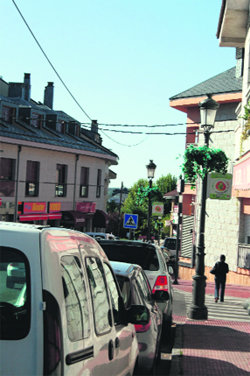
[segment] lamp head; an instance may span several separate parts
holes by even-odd
[[[211,98],[212,94],[207,94],[207,98],[199,104],[200,110],[200,126],[206,129],[210,129],[214,127],[215,117],[216,117],[217,109],[219,108],[219,104],[214,100]]]
[[[155,178],[154,177],[155,170],[157,166],[154,164],[153,160],[150,160],[149,164],[147,166],[146,164],[148,178],[151,179]]]

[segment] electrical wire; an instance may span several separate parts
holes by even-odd
[[[92,120],[90,116],[87,113],[76,99],[59,74],[47,55],[36,37],[25,19],[17,5],[14,0],[12,0],[13,3],[21,17],[31,34],[38,46],[42,52],[46,59],[61,82],[69,94],[81,110],[86,116],[89,120]]]

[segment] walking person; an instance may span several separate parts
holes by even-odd
[[[226,258],[224,254],[220,256],[220,261],[216,262],[214,266],[210,272],[211,273],[215,275],[215,293],[214,295],[215,299],[215,303],[217,303],[220,296],[220,302],[224,302],[224,296],[226,281],[226,275],[229,271],[228,265],[225,261]]]

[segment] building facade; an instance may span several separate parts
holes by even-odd
[[[238,119],[238,126],[235,131],[235,161],[233,171],[233,195],[236,199],[238,204],[240,216],[239,231],[238,256],[238,267],[242,269],[246,269],[249,276],[250,262],[250,118],[248,114],[250,109],[250,14],[250,4],[249,0],[223,0],[218,25],[217,35],[220,47],[233,47],[237,49],[237,54],[242,57],[242,64],[240,68],[242,72],[243,79],[242,92],[242,103],[237,107]]]
[[[215,101],[220,104],[215,121],[215,125],[210,134],[209,146],[214,148],[223,150],[229,159],[228,173],[234,174],[236,139],[235,134],[239,126],[238,111],[242,98],[242,76],[236,67],[228,70],[170,98],[170,106],[187,113],[187,126],[186,147],[192,144],[198,146],[204,145],[203,131],[199,128],[200,117],[199,103],[206,98],[205,94],[212,94]],[[213,278],[208,272],[218,259],[220,254],[225,254],[230,268],[228,279],[229,283],[249,284],[249,270],[245,267],[239,267],[239,244],[241,220],[240,202],[233,194],[229,200],[220,200],[207,198],[206,205],[205,248],[205,273],[209,281]],[[190,279],[194,273],[194,268],[196,247],[198,243],[201,194],[199,179],[196,184],[196,189],[192,190],[190,185],[186,184],[183,194],[183,212],[181,238],[181,250],[179,264],[179,276],[184,279]],[[242,60],[238,58],[237,65],[242,64]]]
[[[44,103],[37,102],[30,98],[30,74],[25,73],[23,83],[8,83],[0,78],[0,140],[1,144],[0,163],[0,220],[30,222],[40,224],[62,225],[85,231],[105,230],[107,217],[106,212],[107,192],[110,179],[115,178],[116,174],[110,170],[109,166],[118,164],[118,156],[103,146],[101,138],[98,132],[98,123],[93,119],[90,129],[86,129],[77,121],[63,111],[57,111],[53,109],[53,102],[54,90],[53,83],[49,82],[44,91]]]

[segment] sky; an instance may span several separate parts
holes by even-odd
[[[99,132],[103,140],[103,145],[119,156],[118,165],[109,167],[118,177],[110,182],[110,187],[120,187],[122,182],[125,187],[130,188],[139,178],[147,179],[146,165],[152,160],[157,165],[154,181],[170,173],[176,177],[180,176],[185,144],[185,135],[151,135],[147,133],[185,133],[186,114],[169,107],[169,98],[235,66],[235,48],[220,47],[216,35],[221,5],[221,0],[47,0],[41,1],[27,0],[0,0],[1,25],[0,42],[1,48],[0,75],[6,82],[23,82],[24,73],[31,73],[31,98],[43,102],[44,89],[48,82],[54,82],[54,109],[64,111],[79,121],[88,125],[94,118],[99,124]],[[39,48],[16,8],[15,3],[57,72],[82,108],[76,104]],[[139,127],[139,125],[165,125],[167,124],[183,124],[175,127]],[[112,127],[111,124],[122,124],[122,127]],[[126,131],[131,133],[114,132],[114,130]],[[124,125],[136,125],[136,127],[124,127]],[[130,132],[142,132],[137,135]]]

